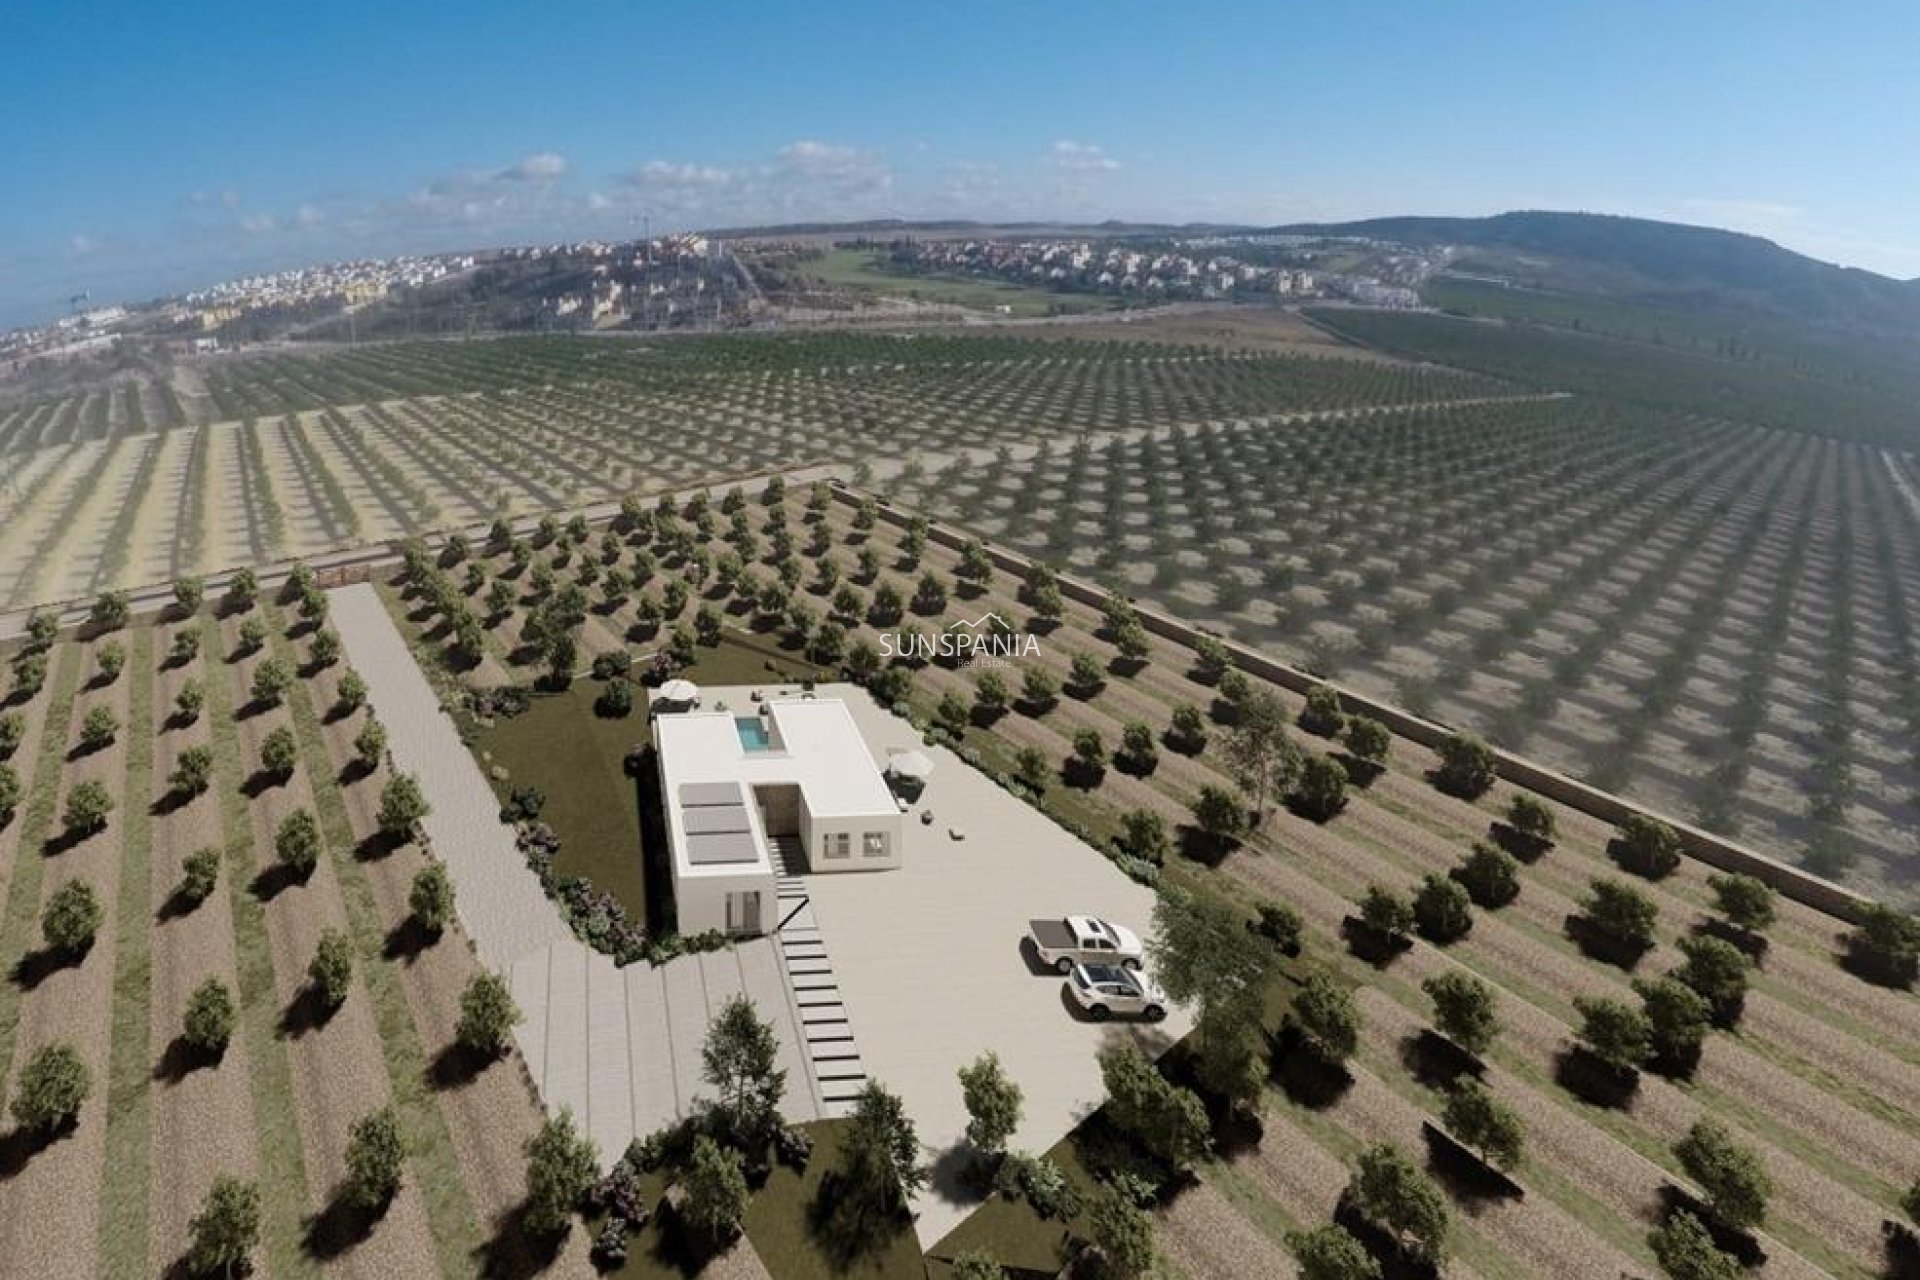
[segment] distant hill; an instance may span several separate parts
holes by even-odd
[[[1366,237],[1424,246],[1451,245],[1465,250],[1452,265],[1456,271],[1496,276],[1526,287],[1615,297],[1644,303],[1765,313],[1791,317],[1820,326],[1920,333],[1920,281],[1901,281],[1856,268],[1840,267],[1788,250],[1762,237],[1706,227],[1600,214],[1526,211],[1481,218],[1393,217],[1334,224],[1298,224],[1272,229],[1279,233]]]

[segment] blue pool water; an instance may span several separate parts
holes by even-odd
[[[768,751],[771,746],[770,737],[766,726],[758,717],[736,717],[736,728],[744,750],[750,752]]]

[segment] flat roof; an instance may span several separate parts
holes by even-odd
[[[772,862],[749,791],[754,786],[792,785],[800,788],[808,811],[816,818],[883,817],[897,822],[898,809],[884,775],[846,703],[835,697],[766,698],[767,714],[762,718],[755,703],[742,699],[737,710],[664,711],[652,722],[677,865],[682,873],[705,867],[718,874]],[[765,745],[742,738],[741,720],[759,721],[765,728]]]

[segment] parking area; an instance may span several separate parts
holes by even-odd
[[[918,1202],[916,1228],[923,1245],[932,1245],[959,1223],[977,1202],[959,1185],[966,1118],[956,1071],[991,1048],[1025,1093],[1024,1119],[1013,1145],[1042,1152],[1067,1134],[1104,1097],[1095,1054],[1110,1037],[1130,1037],[1156,1055],[1189,1031],[1192,1017],[1176,1007],[1161,1024],[1097,1023],[1080,1016],[1058,975],[1037,970],[1021,947],[1030,917],[1095,914],[1148,934],[1154,894],[1123,876],[1107,859],[944,749],[923,748],[936,761],[933,774],[907,821],[902,868],[888,871],[805,876],[806,887],[868,1075],[901,1095],[936,1165],[935,1185]],[[922,747],[912,727],[882,710],[855,687],[828,686],[820,694],[846,698],[877,762],[894,750]]]

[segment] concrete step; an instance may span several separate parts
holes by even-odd
[[[810,1026],[835,1024],[847,1025],[848,1021],[843,1004],[836,1003],[831,1005],[800,1008],[801,1023]]]

